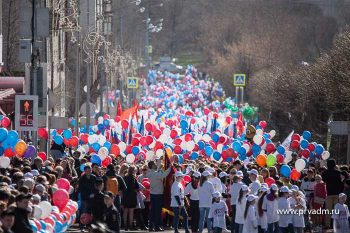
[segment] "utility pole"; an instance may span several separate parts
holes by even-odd
[[[87,76],[86,74],[87,82],[87,92],[86,111],[86,127],[87,133],[89,133],[90,121],[90,88],[91,84],[90,73],[90,63],[87,63]],[[87,21],[88,29],[89,31],[90,25],[90,0],[88,0],[87,3],[87,10],[88,8],[87,17]]]
[[[147,11],[145,22],[146,24],[146,32],[145,37],[146,35],[145,42],[145,51],[146,67],[149,71],[151,65],[150,50],[149,46],[150,46],[149,26],[150,10],[151,5],[149,1],[148,0],[147,3],[148,5],[146,9]]]
[[[80,96],[80,64],[81,50],[80,45],[81,47],[80,40],[80,32],[78,31],[77,49],[76,53],[77,53],[76,67],[75,94],[75,118],[76,122],[75,127],[76,136],[80,135],[79,134],[79,114]]]
[[[39,56],[39,52],[35,44],[36,42],[36,17],[37,19],[36,12],[36,4],[37,4],[36,0],[32,0],[32,9],[31,28],[32,35],[31,42],[31,74],[30,78],[31,80],[29,84],[31,86],[31,83],[33,83],[33,90],[31,87],[30,89],[31,94],[36,95],[37,95],[37,64]],[[33,144],[36,148],[38,143],[37,140],[37,132],[33,131],[32,134],[32,138]]]

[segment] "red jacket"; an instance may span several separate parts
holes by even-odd
[[[327,194],[326,183],[322,182],[315,185],[314,190],[314,196],[311,201],[312,208],[314,209],[318,209],[323,207],[323,203],[322,205],[319,201],[322,199],[326,200]]]

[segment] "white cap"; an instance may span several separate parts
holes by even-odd
[[[211,173],[214,173],[215,171],[216,170],[211,167],[207,167],[205,170]]]
[[[344,193],[340,193],[338,197],[341,198],[347,195]]]
[[[268,188],[264,186],[261,186],[259,190],[259,191],[263,192],[267,192],[268,190]]]
[[[278,186],[275,184],[273,184],[270,186],[271,190],[276,191],[278,190]]]
[[[260,187],[264,187],[268,188],[268,184],[266,183],[261,183],[260,185],[262,186]]]
[[[202,174],[202,176],[206,177],[211,175],[211,173],[209,171],[205,170]]]
[[[240,177],[244,177],[243,172],[239,170],[239,171],[236,172],[236,175]]]
[[[252,201],[257,199],[257,197],[256,196],[251,194],[252,195],[248,195],[247,197],[247,201],[251,202]]]
[[[35,176],[30,172],[28,172],[24,174],[24,178],[32,178]]]
[[[186,175],[193,171],[193,168],[190,166],[189,165],[186,169],[186,173],[185,171]]]
[[[40,202],[41,200],[41,199],[40,195],[36,194],[32,196],[33,201],[35,201]]]
[[[183,177],[184,175],[182,172],[178,171],[176,173],[175,171],[175,175],[176,179],[178,177]]]
[[[246,185],[242,185],[241,187],[242,191],[249,191],[249,187]]]
[[[31,171],[31,174],[34,176],[39,176],[40,174],[38,170],[34,169]]]
[[[222,196],[220,192],[214,192],[213,195],[214,198],[220,198]]]
[[[229,175],[225,172],[220,172],[219,176],[220,178],[225,177],[227,177]]]
[[[197,178],[201,177],[201,173],[197,171],[195,171],[192,175],[192,176]]]
[[[253,169],[249,171],[248,170],[248,174],[252,174],[258,176],[259,174],[257,170],[255,169]]]
[[[292,185],[291,187],[291,191],[299,191],[299,187],[296,185]]]
[[[280,192],[285,193],[289,193],[290,191],[288,187],[287,186],[283,186],[280,188]]]

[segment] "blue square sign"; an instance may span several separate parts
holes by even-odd
[[[234,80],[233,85],[237,87],[245,87],[246,83],[246,75],[244,74],[234,74]]]

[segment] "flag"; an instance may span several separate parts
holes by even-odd
[[[137,111],[138,106],[134,106],[122,112],[121,117],[120,115],[121,120],[128,119],[130,118],[128,117],[131,117],[138,112]]]
[[[175,169],[173,166],[168,176],[165,178],[164,183],[164,196],[163,208],[166,209],[170,210],[170,204],[171,198],[170,200],[171,194],[171,187],[174,179]],[[169,148],[166,148],[164,151],[164,170],[168,170],[167,169],[172,166],[170,158],[171,158],[172,154]]]
[[[139,132],[142,136],[144,133],[144,118],[142,115],[141,122],[139,128]]]
[[[132,117],[130,115],[129,119],[129,123],[128,136],[128,144],[131,144],[132,139],[133,125]]]
[[[293,130],[282,143],[282,146],[286,148],[287,149],[288,149],[291,143],[291,139],[293,134],[294,134],[294,130]]]
[[[122,107],[119,99],[118,102],[116,115],[116,119],[118,115],[120,118],[122,114]]]

